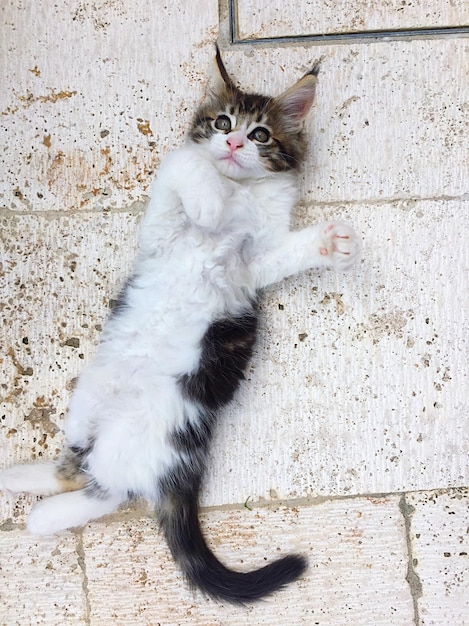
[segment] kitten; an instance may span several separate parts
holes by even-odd
[[[307,566],[305,558],[294,555],[286,556],[256,571],[241,573],[227,569],[209,549],[198,524],[198,500],[208,449],[219,409],[231,400],[243,377],[254,347],[258,316],[256,303],[260,289],[307,268],[332,266],[345,271],[358,260],[361,242],[350,225],[332,222],[322,223],[294,232],[289,230],[290,212],[298,198],[297,174],[307,147],[303,124],[313,102],[318,70],[318,65],[284,93],[275,98],[241,92],[228,75],[217,48],[218,85],[196,114],[186,143],[164,159],[152,191],[151,200],[141,226],[138,256],[133,270],[104,329],[94,362],[84,370],[72,395],[65,427],[66,447],[61,461],[15,466],[0,473],[0,489],[51,496],[35,505],[26,524],[32,533],[45,535],[78,526],[112,512],[131,497],[143,497],[155,505],[157,517],[173,556],[191,584],[217,599],[241,604],[262,598],[301,576]]]

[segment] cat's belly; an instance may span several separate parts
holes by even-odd
[[[187,230],[175,241],[164,244],[158,254],[140,259],[135,269],[127,295],[128,302],[134,310],[153,314],[163,320],[179,315],[187,324],[203,316],[208,322],[227,314],[238,314],[254,296],[255,289],[249,269],[253,248],[252,236],[242,230],[235,232],[227,231],[209,236],[194,227],[187,226]]]
[[[86,434],[88,440],[87,471],[100,487],[113,493],[132,493],[152,499],[156,496],[158,481],[177,460],[175,452],[169,444],[171,433],[184,424],[190,409],[183,397],[176,377],[156,375],[151,363],[136,359],[125,363],[124,367],[99,368],[94,365],[85,373],[82,385],[77,387],[65,426],[65,432],[69,446],[83,445],[83,441],[76,440]]]
[[[252,296],[244,287],[242,278],[226,287],[226,269],[215,263],[212,267],[207,267],[195,277],[189,273],[181,277],[177,284],[165,284],[164,278],[154,285],[131,287],[127,295],[128,305],[109,320],[103,333],[96,360],[104,363],[129,362],[133,359],[148,359],[157,374],[179,376],[193,371],[199,362],[201,341],[210,325],[219,318],[237,317],[251,308]]]

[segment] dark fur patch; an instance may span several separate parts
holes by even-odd
[[[200,527],[198,500],[207,452],[215,421],[214,410],[227,403],[232,397],[244,375],[255,342],[257,326],[257,313],[254,307],[252,311],[236,318],[227,318],[214,322],[207,331],[202,341],[202,352],[199,367],[196,372],[183,377],[180,381],[185,395],[201,407],[198,419],[193,423],[187,420],[184,426],[173,433],[170,438],[170,444],[181,454],[180,461],[159,482],[159,505],[157,511],[158,520],[172,554],[191,584],[214,598],[238,604],[255,601],[272,593],[298,578],[306,568],[305,558],[294,555],[287,556],[257,570],[245,573],[233,571],[221,563],[209,548]]]
[[[198,369],[193,373],[182,376],[180,380],[183,390],[187,397],[210,411],[218,409],[230,401],[244,376],[244,372],[251,357],[256,338],[257,322],[257,314],[254,310],[236,318],[225,318],[214,322],[208,329],[202,341],[202,353]]]
[[[73,447],[71,448],[66,448],[64,455],[57,468],[56,475],[60,482],[62,491],[72,491],[84,488],[88,482],[82,470],[83,460],[87,454],[87,450],[77,447]]]
[[[101,499],[106,499],[109,493],[99,485],[88,473],[87,458],[93,447],[94,442],[90,442],[90,444],[85,448],[74,446],[65,449],[64,455],[57,469],[57,475],[65,490],[85,489],[87,495]]]
[[[199,415],[195,421],[186,420],[185,424],[170,434],[169,443],[185,459],[160,482],[160,493],[165,494],[197,493],[205,466],[206,455],[216,421],[215,411],[230,401],[239,386],[252,353],[256,337],[257,321],[257,313],[254,306],[251,311],[235,318],[225,318],[212,323],[202,339],[200,363],[196,371],[182,376],[179,380],[184,395],[199,407]]]
[[[197,452],[203,456],[207,450],[212,434],[213,428],[215,421],[215,417],[213,413],[206,411],[199,414],[196,425],[187,420],[183,427],[178,429],[172,433],[170,440],[174,449],[187,455]]]
[[[90,449],[90,448],[71,447],[65,449],[64,456],[58,465],[57,472],[61,479],[68,480],[74,480],[78,475],[83,473],[83,462]]]
[[[107,500],[109,496],[108,490],[104,488],[93,478],[87,480],[85,491],[88,497],[97,499],[102,500]]]
[[[215,411],[231,400],[241,381],[252,353],[256,337],[257,323],[257,312],[254,306],[252,310],[237,318],[224,318],[211,323],[202,340],[200,362],[195,372],[182,376],[179,380],[184,395],[199,407],[199,415],[195,421],[186,420],[185,424],[170,434],[169,442],[184,460],[163,479],[160,486],[161,493],[197,493],[205,465],[206,456],[216,419]]]
[[[116,298],[109,301],[109,305],[111,309],[111,317],[116,317],[127,308],[127,292],[129,287],[132,283],[132,277],[127,279],[127,280],[121,288]]]

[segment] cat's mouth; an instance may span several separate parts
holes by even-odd
[[[265,176],[266,172],[260,166],[254,167],[248,163],[242,162],[242,158],[233,153],[231,154],[226,154],[218,158],[218,166],[221,172],[225,175],[236,180],[252,177],[257,178]]]
[[[246,166],[242,164],[235,154],[228,154],[220,158],[220,162],[221,166],[225,171],[227,175],[238,178],[239,177],[244,177],[247,173]]]
[[[228,155],[221,157],[221,160],[228,163],[233,164],[234,164],[239,167],[242,167],[240,163],[238,161],[233,154],[228,154]]]

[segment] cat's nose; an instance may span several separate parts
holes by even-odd
[[[229,137],[228,137],[226,141],[228,145],[230,148],[231,152],[233,152],[240,148],[244,145],[242,138],[234,134]]]

